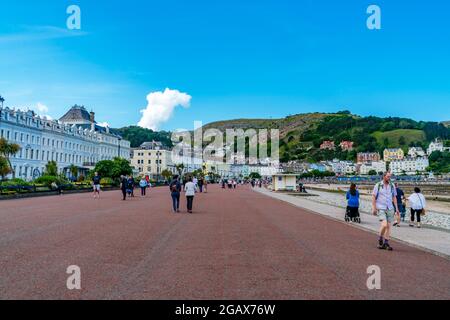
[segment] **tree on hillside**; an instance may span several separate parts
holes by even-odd
[[[400,146],[405,146],[406,144],[406,140],[404,136],[400,136],[398,142]]]
[[[15,173],[15,172],[10,160],[11,157],[17,154],[20,150],[21,149],[19,145],[14,143],[10,143],[4,138],[0,138],[0,156],[2,156],[7,162],[9,166],[10,171],[13,175],[14,177]]]
[[[164,131],[156,132],[152,130],[136,126],[127,127],[113,130],[114,131],[122,136],[122,137],[130,142],[132,148],[138,148],[142,143],[152,141],[157,141],[161,142],[164,146],[169,147],[173,146],[171,139],[171,133]]]

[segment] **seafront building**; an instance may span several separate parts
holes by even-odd
[[[389,162],[393,161],[402,160],[404,157],[404,151],[400,148],[391,148],[389,149],[385,149],[383,153],[383,158],[385,162]]]
[[[377,162],[381,160],[380,154],[377,152],[362,152],[357,154],[357,163],[360,164],[368,162]]]
[[[382,161],[373,161],[371,162],[366,162],[360,165],[359,168],[359,174],[363,175],[367,175],[372,171],[376,172],[377,174],[386,172],[387,168],[387,166],[386,162]]]
[[[51,120],[37,115],[32,111],[24,111],[0,107],[0,136],[6,139],[10,142],[19,144],[21,148],[18,154],[11,158],[12,168],[14,173],[9,175],[8,178],[21,178],[25,180],[32,180],[44,174],[46,164],[50,161],[56,161],[59,172],[71,177],[69,168],[73,165],[77,167],[79,174],[85,174],[88,170],[93,169],[97,161],[108,160],[118,157],[129,159],[130,151],[130,142],[125,140],[119,135],[110,132],[109,128],[96,124],[94,111],[89,113],[83,106],[74,105],[60,120]]]
[[[144,142],[140,147],[131,149],[130,158],[130,163],[134,171],[134,175],[145,176],[155,180],[161,180],[162,178],[161,174],[165,170],[169,170],[172,174],[176,174],[177,170],[172,160],[172,153],[169,149],[164,147],[161,142],[151,141],[153,142]]]
[[[390,169],[392,173],[398,175],[403,174],[410,175],[414,175],[418,172],[419,173],[424,173],[429,166],[429,161],[427,157],[418,157],[416,158],[406,158],[402,160],[394,161],[390,162]]]
[[[435,151],[439,151],[442,152],[446,151],[450,151],[450,147],[444,147],[444,143],[438,139],[435,139],[435,141],[430,143],[428,148],[427,150],[427,154],[430,155]]]
[[[425,157],[426,155],[425,151],[420,147],[410,147],[408,151],[408,157],[412,158],[421,157]]]

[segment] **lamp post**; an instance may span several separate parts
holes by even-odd
[[[121,143],[122,139],[120,136],[118,139],[118,156],[120,159],[121,155],[120,157],[121,151]]]

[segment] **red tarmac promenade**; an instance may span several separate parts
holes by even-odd
[[[210,193],[197,195],[194,204],[194,214],[172,214],[168,188],[153,189],[146,197],[122,201],[120,191],[102,193],[100,200],[94,200],[89,193],[8,201],[0,201],[0,299],[437,299],[450,299],[450,260],[392,241],[393,253],[376,249],[376,235],[306,211],[243,187],[236,190],[225,190],[209,185]],[[81,290],[68,291],[66,268],[74,264],[81,268]],[[381,269],[381,290],[368,290],[366,283],[369,276],[366,272],[369,265],[378,265]],[[182,212],[186,209],[182,196]]]

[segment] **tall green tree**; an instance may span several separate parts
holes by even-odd
[[[11,169],[9,164],[7,160],[4,157],[0,156],[0,175],[2,179],[3,180],[4,180],[6,176],[10,173],[11,173]]]
[[[170,170],[164,169],[166,170],[163,170],[161,174],[164,178],[165,180],[170,181],[172,177],[172,172]]]
[[[101,177],[107,177],[115,179],[119,178],[122,175],[128,175],[132,174],[132,169],[128,161],[124,159],[120,158],[115,158],[112,160],[103,160],[98,162],[94,170],[96,172],[98,172]]]
[[[19,145],[14,143],[10,143],[4,138],[0,138],[0,156],[2,156],[8,163],[10,170],[10,171],[14,176],[15,174],[14,169],[11,163],[11,162],[10,158],[18,153],[21,149]]]
[[[50,161],[46,164],[45,169],[45,175],[50,176],[54,176],[54,177],[58,176],[58,169],[56,161]]]

